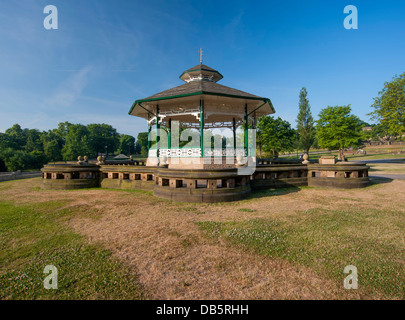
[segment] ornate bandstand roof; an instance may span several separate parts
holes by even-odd
[[[270,99],[254,95],[246,92],[216,83],[224,77],[218,71],[207,66],[202,63],[185,71],[180,75],[180,79],[186,82],[185,84],[166,90],[143,99],[137,100],[134,102],[129,112],[130,115],[141,117],[152,123],[156,117],[157,110],[159,106],[159,122],[164,124],[168,119],[174,117],[187,126],[193,127],[199,125],[199,111],[200,103],[203,103],[205,123],[209,127],[213,127],[217,124],[229,122],[235,117],[238,122],[242,123],[246,110],[250,116],[258,117],[274,113],[275,111]]]

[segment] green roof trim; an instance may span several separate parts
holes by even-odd
[[[172,99],[185,97],[197,95],[211,95],[228,97],[235,98],[239,98],[253,100],[260,100],[265,102],[258,108],[255,111],[261,107],[267,102],[268,102],[274,114],[275,110],[269,98],[254,97],[242,96],[227,94],[215,93],[200,91],[196,92],[187,94],[179,95],[164,97],[157,98],[147,99],[136,100],[133,104],[128,114],[131,114],[136,105],[137,104],[138,104],[145,110],[151,113],[151,112],[142,107],[140,103],[147,102],[164,100],[168,100]]]

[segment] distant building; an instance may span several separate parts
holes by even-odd
[[[366,126],[368,127],[364,127],[363,126],[362,131],[372,131],[372,127],[370,126]]]
[[[129,157],[123,154],[120,154],[115,157],[113,158],[116,160],[126,160],[130,159]]]

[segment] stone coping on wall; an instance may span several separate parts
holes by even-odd
[[[157,168],[154,175],[167,178],[171,177],[179,179],[218,179],[230,177],[234,177],[238,176],[238,169],[234,168],[210,169],[202,170],[194,169],[186,169],[188,170],[181,169],[177,169]]]
[[[307,170],[307,165],[305,164],[271,164],[269,165],[260,165],[256,167],[256,171],[279,171],[298,170]]]
[[[332,170],[339,171],[351,171],[349,170],[355,171],[364,170],[368,170],[370,167],[363,163],[359,162],[339,162],[335,164],[308,164],[308,170],[312,170],[327,171],[329,170],[334,171]]]
[[[368,175],[369,166],[359,162],[339,162],[335,164],[308,164],[308,186],[313,186],[337,188],[360,188],[368,186],[370,182]]]
[[[281,164],[263,165],[256,168],[256,170],[252,176],[250,184],[253,190],[275,188],[297,187],[302,186],[307,186],[307,164],[296,164]]]
[[[96,187],[124,189],[130,189],[153,190],[156,196],[177,201],[206,202],[231,201],[241,199],[248,196],[252,189],[275,188],[294,186],[315,186],[341,188],[358,188],[367,186],[369,182],[367,165],[357,162],[339,162],[335,164],[303,164],[296,161],[285,161],[275,162],[259,159],[254,173],[250,175],[239,175],[238,168],[185,169],[174,169],[163,167],[137,165],[132,162],[128,163],[107,163],[103,164],[85,163],[59,163],[46,165],[41,170],[43,174],[42,186],[47,189],[74,189]]]
[[[99,171],[100,167],[99,165],[86,163],[82,164],[72,163],[66,163],[64,164],[49,164],[44,166],[41,170],[43,173],[46,172],[59,172],[63,173],[91,171]]]
[[[128,165],[122,164],[118,165],[104,164],[100,166],[100,171],[105,172],[109,171],[120,172],[150,172],[152,173],[158,168],[154,166],[147,166],[139,165],[141,166],[133,165]]]
[[[0,173],[0,182],[14,180],[25,179],[41,177],[41,171],[33,172],[22,172],[19,171],[15,172],[4,172]]]
[[[257,158],[257,160],[256,162],[258,167],[262,166],[273,165],[284,165],[297,164],[301,164],[301,161],[297,159],[284,159],[276,158],[278,159],[270,158]]]
[[[141,159],[143,160],[105,160],[104,163],[106,165],[132,165],[141,166],[145,166],[147,161],[146,159]]]

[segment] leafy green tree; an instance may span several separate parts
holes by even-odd
[[[219,144],[218,147],[220,148],[224,148],[228,147],[233,146],[233,143],[231,143],[232,139],[227,139],[224,135],[218,134],[213,134],[212,130],[209,130],[209,129],[204,131],[204,148],[209,148],[213,149],[217,146],[215,146],[215,142]]]
[[[43,165],[47,163],[48,161],[47,157],[46,156],[43,152],[39,151],[33,151],[29,153],[30,156],[30,160],[28,164],[25,164],[27,170],[28,169],[39,169],[43,167]]]
[[[68,161],[76,160],[78,156],[88,155],[90,150],[89,145],[89,141],[88,137],[89,135],[89,131],[86,126],[79,124],[71,124],[69,128],[68,132],[66,136],[66,142],[62,150],[62,154],[63,160]]]
[[[19,150],[23,149],[26,143],[26,138],[27,130],[23,130],[19,124],[14,124],[13,126],[5,131],[5,134],[8,135],[10,144],[11,144],[12,148]]]
[[[10,135],[8,135],[4,133],[0,133],[0,150],[4,150],[8,148],[12,148],[14,145],[11,140],[9,136]]]
[[[35,129],[31,129],[27,131],[26,139],[24,148],[26,152],[39,151],[43,151],[43,144],[41,140],[41,133],[39,130]]]
[[[315,149],[320,149],[319,143],[318,142],[318,138],[316,134],[314,140],[312,147]]]
[[[299,99],[300,99],[299,104],[299,113],[297,119],[297,129],[299,136],[299,145],[305,152],[309,152],[309,148],[310,149],[314,142],[316,132],[310,106],[307,97],[307,91],[305,87],[303,87],[300,92]]]
[[[42,152],[36,151],[29,153],[22,150],[15,150],[11,148],[0,151],[0,156],[4,161],[6,166],[10,171],[25,170],[34,169],[39,170],[47,161],[46,156]]]
[[[138,133],[136,141],[135,152],[144,156],[146,156],[148,153],[148,132],[140,132],[142,133]]]
[[[292,129],[290,123],[280,118],[274,118],[270,116],[259,117],[257,126],[258,132],[257,134],[260,138],[259,146],[262,150],[266,152],[270,152],[274,158],[278,157],[279,152],[286,151],[293,151],[294,149],[296,138],[296,131]]]
[[[132,136],[124,134],[121,134],[120,137],[119,147],[117,151],[117,153],[122,154],[126,154],[130,155],[133,153],[135,153],[135,138]]]
[[[63,145],[65,143],[67,134],[68,134],[70,126],[72,126],[72,124],[66,121],[67,122],[62,122],[58,124],[58,128],[51,131],[55,134],[63,141]]]
[[[53,140],[57,141],[59,148],[62,149],[65,143],[66,138],[66,134],[63,138],[58,132],[58,129],[51,129],[53,130],[49,130],[46,132],[42,132],[41,137],[41,141],[43,145],[43,149],[45,150],[45,145],[49,142]]]
[[[381,143],[390,145],[396,138],[395,137],[395,136],[389,134],[389,129],[384,125],[380,123],[372,125],[371,138],[372,140],[381,142]]]
[[[374,125],[372,125],[360,119],[359,120],[359,126],[361,129],[360,133],[361,137],[360,139],[364,142],[369,140],[372,139],[373,136],[372,129]],[[371,128],[371,130],[369,129],[367,128]]]
[[[118,149],[120,141],[119,135],[116,130],[110,125],[104,124],[89,124],[87,127],[89,133],[88,137],[89,155],[93,157],[97,156],[98,153],[104,153],[107,146],[107,152],[112,153]]]
[[[48,161],[53,162],[62,160],[62,156],[61,149],[57,140],[55,139],[51,140],[44,143],[44,152],[48,160]]]
[[[388,134],[396,136],[402,135],[405,131],[405,72],[398,76],[394,76],[391,82],[386,82],[383,89],[379,92],[379,96],[375,98],[372,107],[374,111],[370,113],[372,119],[377,120],[388,129]]]
[[[25,163],[29,162],[27,153],[24,152],[20,150],[17,150],[10,148],[1,151],[0,157],[4,160],[5,164],[9,171],[13,171],[22,170],[26,167]]]
[[[361,136],[360,132],[361,130],[361,124],[360,119],[356,116],[351,114],[351,108],[349,104],[348,106],[330,106],[321,110],[319,115],[319,119],[316,123],[318,142],[322,148],[335,149],[339,149],[339,159],[343,160],[344,156],[343,152],[344,148],[357,145]]]

